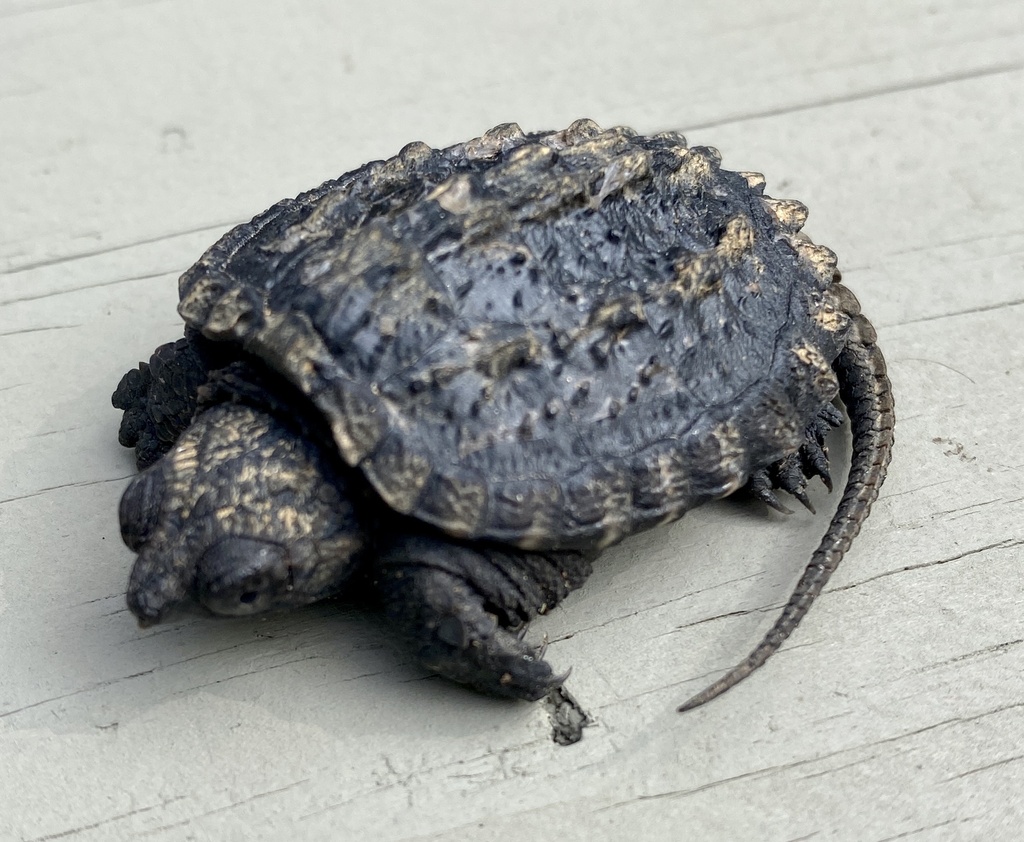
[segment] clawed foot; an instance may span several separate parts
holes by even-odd
[[[835,407],[828,403],[806,429],[804,442],[795,453],[751,475],[747,488],[754,495],[770,507],[785,514],[792,514],[791,510],[783,504],[775,493],[778,488],[785,491],[794,497],[811,512],[816,512],[806,493],[807,481],[818,476],[831,493],[832,482],[829,470],[828,451],[824,443],[828,432],[842,423],[844,415]]]

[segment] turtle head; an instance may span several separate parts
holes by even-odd
[[[200,606],[216,614],[235,616],[301,605],[338,593],[358,566],[366,540],[347,492],[345,473],[332,451],[309,440],[267,414],[240,404],[224,404],[202,413],[163,458],[131,481],[120,504],[121,534],[126,545],[137,553],[126,596],[130,609],[144,627],[158,623],[177,610]]]

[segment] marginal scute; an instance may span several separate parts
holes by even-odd
[[[722,485],[715,495],[721,497],[727,496],[740,488],[746,480],[749,473],[747,452],[742,433],[736,422],[730,420],[720,422],[713,430],[712,435],[716,441],[721,455],[721,465],[723,473]]]
[[[748,473],[745,444],[740,440],[736,426],[728,421],[722,421],[707,429],[694,431],[688,438],[686,444],[686,454],[690,462],[689,470],[693,472],[692,489],[697,500],[725,497],[742,485]]]
[[[825,358],[819,349],[808,343],[803,343],[793,349],[792,353],[798,362],[798,366],[803,368],[803,376],[807,378],[812,385],[813,392],[822,404],[830,401],[837,395],[839,390],[838,381],[830,363]],[[802,375],[798,369],[797,376]]]
[[[844,285],[838,282],[833,282],[827,290],[833,296],[836,306],[850,316],[855,316],[861,314],[861,306],[855,294]]]
[[[794,238],[790,241],[793,249],[811,268],[817,276],[822,287],[827,286],[832,283],[834,275],[837,269],[838,259],[835,253],[829,248],[799,239]]]
[[[630,467],[633,507],[643,522],[659,522],[666,514],[679,512],[684,509],[691,495],[690,471],[680,448],[663,442],[646,449],[632,458]]]
[[[344,384],[336,384],[333,389],[328,389],[320,396],[319,403],[330,419],[333,436],[346,461],[352,465],[357,465],[376,449],[386,432],[386,421],[384,415],[376,401],[361,396],[352,388]]]
[[[259,327],[253,323],[261,318],[260,303],[253,291],[242,287],[236,287],[229,290],[215,302],[208,312],[202,326],[202,330],[207,337],[218,340],[231,339],[243,341],[247,331]]]
[[[559,486],[553,480],[537,478],[533,480],[506,481],[495,485],[489,500],[489,518],[503,533],[523,536],[520,545],[531,548],[550,544],[551,537],[561,526],[558,515],[564,504]]]
[[[763,193],[766,183],[765,177],[762,173],[745,171],[737,173],[746,181],[749,188],[755,193],[759,195]]]
[[[873,345],[877,340],[877,335],[873,326],[862,314],[857,314],[852,318],[851,333],[851,340],[862,345]]]
[[[766,197],[763,202],[782,230],[788,233],[796,233],[802,229],[808,217],[808,208],[802,203],[795,200],[781,200]]]
[[[488,510],[488,489],[482,477],[476,478],[465,472],[459,475],[450,477],[433,475],[425,487],[419,509],[424,512],[430,512],[445,523],[445,528],[452,534],[462,537],[472,537],[478,534],[479,528]]]
[[[233,285],[233,279],[224,273],[215,271],[197,271],[198,267],[183,276],[180,290],[181,296],[178,306],[178,313],[186,323],[201,329],[206,320],[211,309]]]
[[[610,535],[612,541],[622,536],[629,528],[632,505],[632,489],[627,472],[622,464],[616,460],[607,464],[589,466],[566,480],[563,487],[567,521],[565,531],[570,538],[578,531],[588,532],[595,528],[601,536],[600,541]]]
[[[834,287],[830,287],[815,303],[809,314],[825,331],[835,334],[840,333],[848,327],[850,322],[849,314],[843,309],[838,308],[835,304],[833,298],[827,294]]]
[[[362,463],[363,470],[392,510],[405,514],[412,512],[420,498],[421,493],[431,474],[431,465],[426,457],[400,442],[397,436],[393,435],[385,439],[375,452]]]

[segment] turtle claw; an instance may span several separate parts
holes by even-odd
[[[793,511],[784,505],[774,492],[771,478],[767,469],[762,469],[752,475],[748,483],[748,490],[761,501],[774,510],[789,516]]]
[[[834,489],[828,463],[828,451],[824,444],[828,432],[842,422],[843,415],[833,405],[827,404],[807,427],[804,441],[796,452],[773,464],[752,474],[747,485],[748,491],[771,508],[785,514],[792,514],[792,510],[781,503],[774,491],[783,490],[800,502],[813,515],[816,511],[806,492],[808,481],[817,476],[830,492]]]
[[[542,660],[544,658],[550,642],[547,634],[545,634],[539,646],[534,651],[534,655],[538,660]]]
[[[814,441],[809,441],[800,449],[801,462],[804,473],[807,478],[814,476],[820,478],[829,492],[834,491],[828,463],[828,452],[826,448]]]
[[[816,510],[807,495],[805,491],[802,490],[794,492],[793,495],[811,514],[816,514]]]

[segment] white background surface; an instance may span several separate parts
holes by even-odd
[[[371,839],[1017,839],[1024,817],[1024,619],[1022,615],[1024,318],[1024,5],[1014,2],[638,2],[417,3],[56,0],[0,0],[0,837],[4,840]],[[534,627],[556,667],[575,667],[568,687],[598,721],[574,747],[556,747],[542,706],[492,701],[421,673],[372,615],[320,605],[286,616],[227,622],[197,619],[140,632],[122,601],[131,555],[118,540],[116,502],[134,467],[118,443],[109,395],[124,370],[179,333],[175,278],[226,229],[273,203],[417,139],[445,146],[512,119],[528,130],[562,127],[580,115],[649,132],[672,128],[722,149],[725,167],[766,172],[769,193],[809,204],[811,235],[838,251],[845,276],[878,328],[897,393],[898,444],[888,481],[861,537],[796,635],[757,675],[711,705],[681,717],[673,707],[749,650],[787,596],[835,505],[816,489],[820,515],[779,516],[725,501],[608,552],[586,587]],[[849,442],[840,435],[832,449],[841,464]]]

